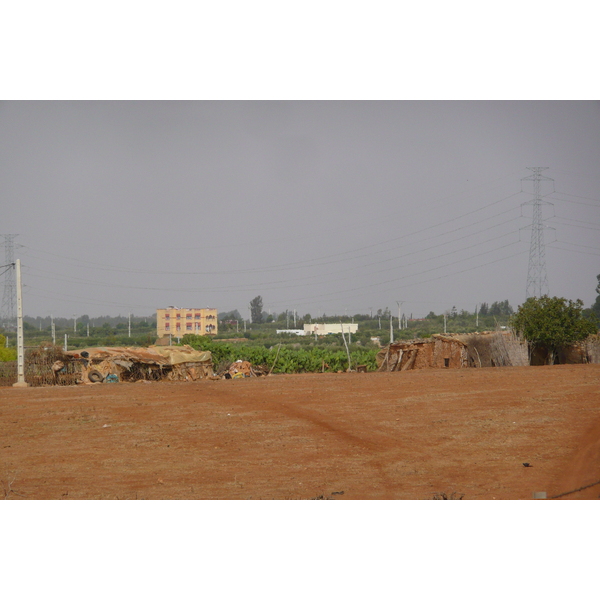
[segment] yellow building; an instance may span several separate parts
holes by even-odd
[[[179,308],[172,306],[165,309],[157,309],[157,334],[159,338],[171,336],[179,338],[186,334],[207,335],[216,335],[218,331],[218,325],[217,310],[212,308]]]

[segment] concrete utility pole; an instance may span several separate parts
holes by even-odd
[[[398,306],[398,315],[399,325],[399,329],[402,329],[402,305],[404,301],[396,301]]]
[[[14,253],[14,239],[18,234],[4,234],[5,259],[4,263],[8,267],[4,273],[4,285],[2,303],[0,310],[0,326],[3,326],[6,332],[15,330],[16,320],[16,311],[15,302],[16,292],[15,271],[13,268],[15,264]]]
[[[444,320],[444,334],[448,333],[447,332],[447,316],[445,312],[443,316]]]
[[[74,321],[74,333],[76,333],[76,316],[74,313],[73,317]]]
[[[475,313],[476,317],[476,327],[478,327],[478,305],[476,305]]]
[[[131,313],[129,313],[128,316],[128,337],[131,337]]]
[[[23,323],[22,291],[21,274],[21,266],[20,259],[17,259],[15,264],[16,272],[17,311],[17,381],[12,387],[26,387],[29,385],[25,382],[24,373],[24,346]]]
[[[53,345],[56,345],[56,332],[55,325],[53,317],[53,315],[51,315],[51,329]]]
[[[393,332],[393,322],[391,314],[390,317],[390,343],[391,345],[394,341]]]

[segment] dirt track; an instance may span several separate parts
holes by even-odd
[[[550,367],[523,367],[496,369],[428,370],[391,373],[294,375],[242,380],[203,381],[195,383],[103,384],[88,386],[16,389],[0,388],[0,495],[13,499],[297,499],[322,497],[338,499],[430,499],[437,493],[464,495],[465,499],[530,499],[534,491],[545,491],[549,497],[600,481],[600,365],[561,365]],[[599,498],[600,484],[563,498]]]

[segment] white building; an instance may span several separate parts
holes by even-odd
[[[292,334],[300,336],[308,335],[307,334],[305,330],[295,329],[286,329],[284,330],[276,330],[277,335],[278,334]]]
[[[305,335],[322,335],[343,333],[345,334],[352,333],[356,333],[358,329],[358,323],[331,324],[317,323],[313,323],[311,324],[304,324],[304,329]]]

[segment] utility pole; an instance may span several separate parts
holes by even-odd
[[[445,312],[443,316],[444,322],[444,334],[448,333],[447,332],[447,316]]]
[[[90,334],[89,331],[89,321],[87,324],[87,336],[88,338]]]
[[[24,346],[23,323],[22,291],[21,274],[21,266],[20,259],[17,259],[15,264],[16,272],[17,311],[17,381],[12,387],[26,387],[29,385],[25,382],[24,373]]]
[[[399,329],[402,329],[402,305],[404,301],[396,301],[398,306],[398,315],[399,325]]]
[[[393,344],[394,340],[393,333],[393,324],[392,317],[390,314],[390,344]]]
[[[3,326],[6,331],[14,331],[16,324],[16,311],[15,302],[16,292],[15,271],[13,267],[15,263],[14,252],[14,239],[18,234],[4,234],[5,260],[4,264],[9,267],[4,274],[4,285],[2,303],[0,314],[0,326]]]
[[[476,321],[476,326],[478,329],[478,317],[479,313],[478,312],[478,306],[477,304],[475,309]]]
[[[522,181],[532,181],[534,189],[534,199],[524,204],[533,206],[533,212],[531,230],[531,238],[528,271],[526,287],[526,298],[533,297],[539,297],[549,294],[549,289],[547,277],[545,257],[544,230],[542,208],[542,204],[551,205],[552,203],[542,200],[541,189],[541,182],[546,181],[553,182],[553,179],[546,177],[540,174],[548,167],[526,167],[534,173],[527,177],[522,179]]]
[[[295,308],[293,313],[294,321],[294,328],[298,327],[297,326],[296,315],[296,310]]]
[[[76,316],[74,313],[73,317],[74,321],[74,333],[76,333]]]
[[[55,325],[53,317],[53,315],[51,315],[51,329],[53,345],[56,345],[56,332]]]
[[[64,351],[67,352],[68,350],[68,336],[65,332],[64,337]]]
[[[128,337],[131,337],[131,313],[129,313],[128,316]]]

